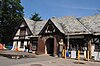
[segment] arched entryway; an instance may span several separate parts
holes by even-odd
[[[46,41],[46,46],[47,50],[46,48],[47,54],[53,55],[54,51],[54,38],[48,38]]]

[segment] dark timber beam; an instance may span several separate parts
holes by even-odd
[[[57,56],[57,43],[56,34],[54,37],[54,56]]]
[[[93,38],[93,43],[98,43],[100,41],[99,38]]]

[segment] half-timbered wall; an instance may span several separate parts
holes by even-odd
[[[28,27],[25,22],[22,22],[22,23],[16,33],[15,37],[13,39],[13,49],[14,51],[17,46],[19,51],[24,51],[25,49],[25,45],[27,45],[30,41],[30,37],[29,39],[30,32]]]

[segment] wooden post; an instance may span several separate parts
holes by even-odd
[[[78,60],[80,60],[80,50],[78,50]]]
[[[65,49],[63,49],[62,54],[62,58],[66,57],[65,56]]]
[[[90,39],[88,43],[88,47],[89,55],[88,53],[90,59],[91,57],[91,40]]]
[[[66,47],[65,50],[65,57],[64,57],[66,60]]]
[[[57,56],[57,43],[56,36],[54,36],[54,56]]]
[[[87,48],[89,49],[87,50],[87,59],[88,59],[88,57],[89,57],[89,59],[92,57],[91,55],[91,36],[88,36],[86,38],[88,42],[87,45],[88,45]],[[89,55],[89,56],[88,56]]]
[[[84,52],[84,58],[86,61],[86,49]]]
[[[89,56],[89,51],[87,51],[87,56],[88,54],[87,59],[89,62],[90,54]]]
[[[67,37],[67,51],[69,48],[69,34]]]

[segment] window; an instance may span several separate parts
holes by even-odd
[[[21,41],[20,48],[23,48],[24,46],[24,41]]]
[[[20,29],[20,39],[24,39],[26,34],[26,29],[27,28],[23,27],[21,28]]]
[[[33,51],[37,50],[38,38],[39,37],[36,37],[32,38],[32,42],[31,40],[32,44],[32,49]]]

